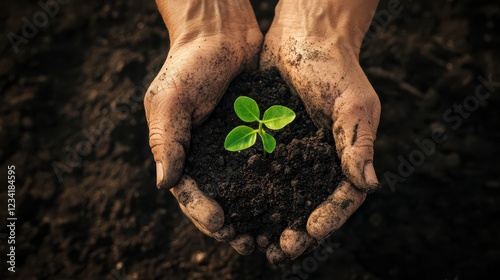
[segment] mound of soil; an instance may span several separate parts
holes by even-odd
[[[186,173],[193,177],[205,193],[219,202],[225,211],[225,224],[232,224],[238,233],[251,233],[255,235],[265,235],[273,242],[278,241],[281,233],[285,228],[304,229],[309,215],[314,209],[330,195],[343,177],[331,133],[315,127],[298,97],[291,94],[282,78],[275,69],[263,72],[257,71],[242,74],[229,87],[223,98],[209,119],[200,127],[193,131],[191,149],[186,166]],[[256,99],[262,113],[272,105],[284,105],[295,111],[297,116],[293,122],[280,131],[268,131],[277,139],[277,147],[272,154],[263,155],[263,149],[260,140],[252,148],[239,152],[228,152],[223,147],[224,139],[230,130],[243,123],[234,112],[233,105],[236,98],[243,95]]]

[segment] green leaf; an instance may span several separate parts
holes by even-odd
[[[236,100],[234,104],[234,109],[238,117],[242,120],[246,122],[250,122],[259,121],[260,115],[260,111],[257,103],[251,98],[245,96],[241,96],[236,99]]]
[[[296,116],[294,111],[284,106],[278,105],[274,105],[265,111],[263,119],[263,123],[270,129],[277,130],[282,128],[293,121]]]
[[[242,125],[233,129],[226,137],[224,144],[224,149],[231,151],[238,151],[246,149],[254,145],[256,141],[257,131],[250,127]]]
[[[260,136],[262,140],[264,148],[267,153],[272,153],[274,150],[276,146],[276,141],[274,137],[270,134],[269,134],[264,131],[261,132],[263,133],[259,133]]]

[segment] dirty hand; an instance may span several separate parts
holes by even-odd
[[[248,243],[254,239],[247,235],[235,236],[234,229],[229,225],[224,227],[224,213],[219,204],[205,196],[198,188],[194,180],[183,174],[185,157],[189,148],[191,129],[205,120],[215,107],[232,79],[246,67],[257,66],[262,37],[249,1],[177,1],[157,0],[157,4],[169,32],[170,48],[166,61],[159,73],[150,86],[145,96],[144,103],[149,130],[149,141],[156,164],[158,188],[169,188],[177,200],[182,210],[201,231],[221,241],[228,241],[239,253],[248,254],[250,250]]]
[[[282,0],[278,3],[274,20],[265,40],[261,56],[261,68],[277,67],[281,74],[292,90],[301,97],[310,116],[318,126],[327,128],[332,130],[343,171],[347,177],[326,200],[312,212],[307,222],[307,233],[288,229],[282,233],[279,246],[275,244],[268,248],[267,255],[271,262],[279,262],[287,258],[294,259],[338,229],[365,199],[366,193],[376,190],[379,185],[373,166],[373,146],[381,110],[378,97],[359,65],[359,52],[363,37],[369,26],[378,1],[348,0]]]

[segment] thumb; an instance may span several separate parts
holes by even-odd
[[[180,98],[176,98],[176,94],[163,91],[148,90],[144,99],[146,115],[149,129],[149,142],[156,164],[157,179],[156,182],[158,188],[170,188],[176,185],[183,174],[185,157],[187,153],[190,142],[191,120],[191,116]]]
[[[347,97],[341,96],[336,100],[333,113],[333,133],[337,150],[341,159],[342,169],[344,173],[353,184],[359,189],[365,192],[371,192],[376,190],[380,185],[377,178],[373,164],[373,158],[374,154],[373,147],[380,116],[380,101],[373,89],[360,96],[350,95]]]

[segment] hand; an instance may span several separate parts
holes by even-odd
[[[373,166],[373,146],[381,110],[378,97],[359,65],[359,49],[370,22],[378,1],[346,0],[316,1],[307,0],[281,0],[278,4],[274,21],[266,36],[261,57],[261,68],[276,67],[292,90],[301,97],[310,116],[319,127],[325,127],[332,130],[343,171],[347,177],[328,198],[312,212],[307,222],[307,233],[288,229],[282,233],[279,246],[275,244],[266,251],[270,262],[279,262],[286,258],[294,259],[318,242],[323,240],[340,227],[365,199],[366,193],[376,190],[379,185]]]
[[[212,111],[233,79],[246,67],[256,67],[262,39],[261,34],[251,7],[249,1],[206,1],[201,4],[197,1],[181,1],[174,4],[170,1],[158,0],[157,4],[168,29],[170,38],[170,48],[166,61],[161,70],[150,86],[145,96],[144,103],[149,130],[149,141],[156,164],[157,174],[157,187],[168,188],[176,198],[182,211],[201,231],[221,241],[228,241],[240,254],[249,254],[253,249],[253,238],[248,235],[235,236],[235,230],[229,225],[224,227],[224,213],[219,204],[202,193],[194,180],[183,174],[185,157],[189,147],[192,127],[202,123]]]

